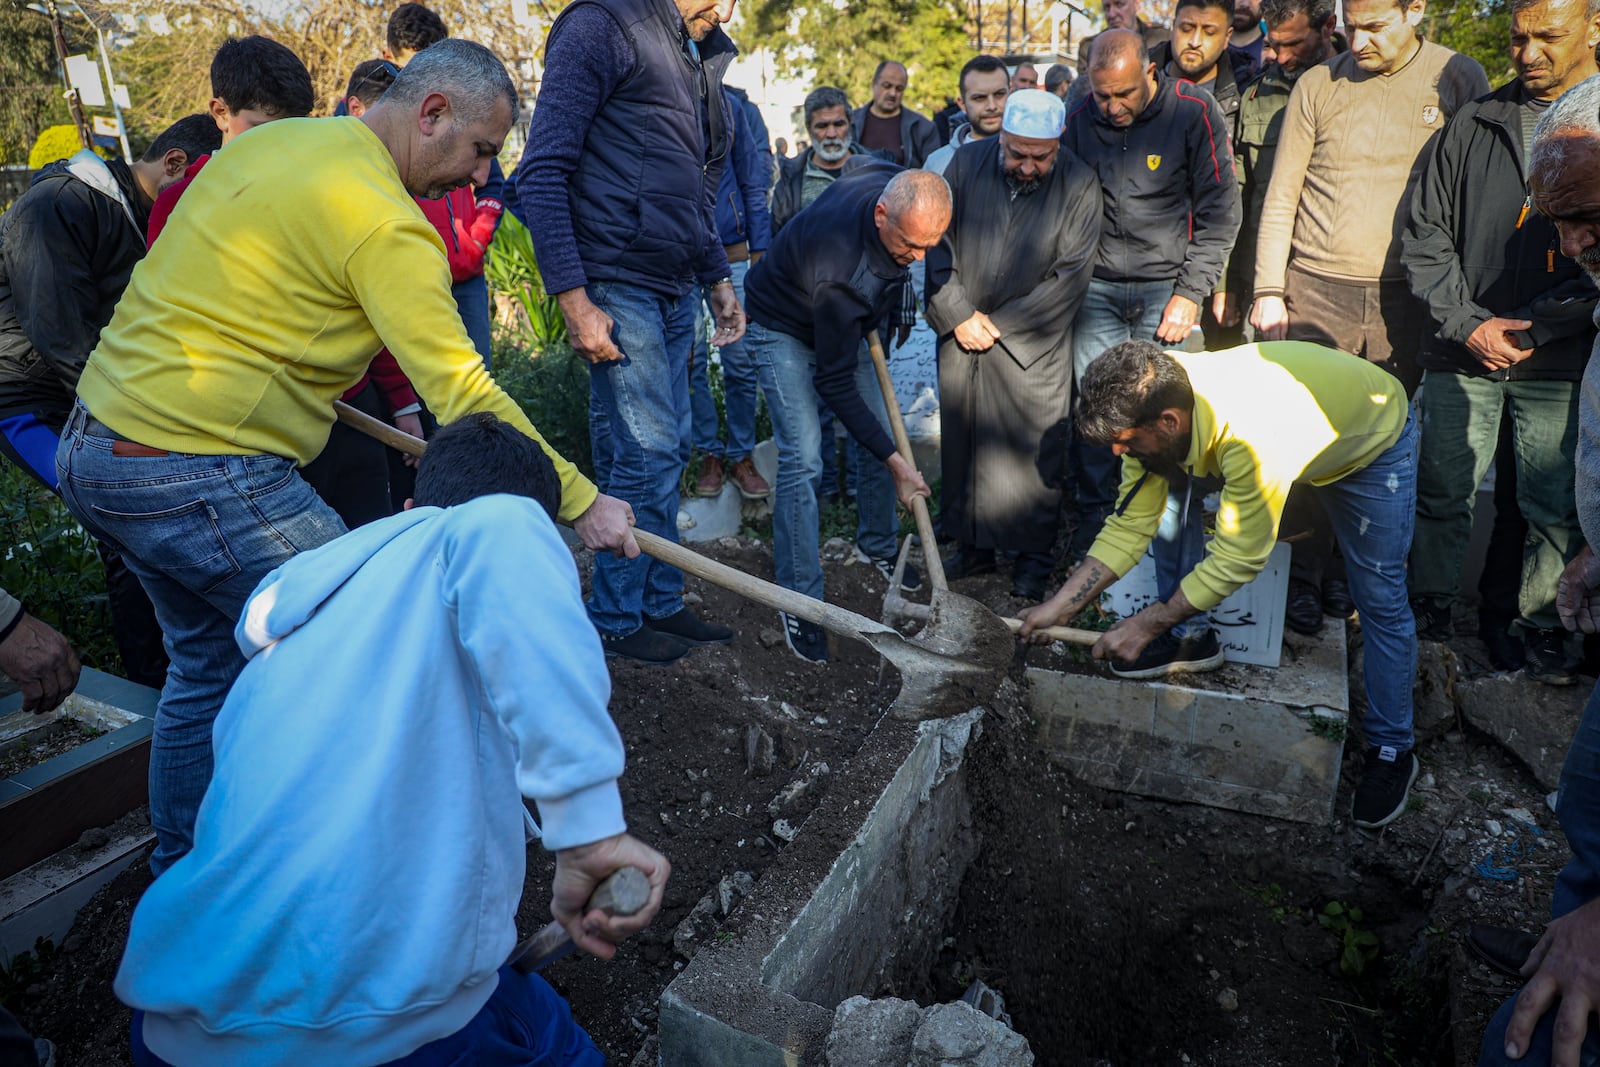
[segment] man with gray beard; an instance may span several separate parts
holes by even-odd
[[[1519,1063],[1574,1067],[1600,1062],[1600,1032],[1590,1028],[1590,1017],[1600,1000],[1600,895],[1600,689],[1592,691],[1566,757],[1555,810],[1572,852],[1552,891],[1552,920],[1519,970],[1528,982],[1516,996],[1505,1002],[1489,1024],[1480,1049],[1480,1067]],[[1539,123],[1528,152],[1529,206],[1556,227],[1562,253],[1574,259],[1600,285],[1600,74],[1579,83],[1552,105]],[[1565,568],[1558,585],[1557,610],[1566,629],[1600,632],[1600,563],[1592,549],[1600,540],[1600,361],[1590,357],[1580,388],[1576,488],[1578,516],[1587,544]]]
[[[774,234],[790,219],[813,201],[836,179],[874,158],[886,158],[865,148],[854,139],[851,128],[849,99],[842,90],[825,86],[813,90],[803,102],[804,120],[813,146],[794,158],[782,162],[780,175],[774,188],[771,205],[772,226]]]

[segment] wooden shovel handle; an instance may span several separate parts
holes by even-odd
[[[883,395],[891,429],[899,454],[912,468],[916,466],[881,342],[875,330],[867,335],[868,347]],[[948,585],[938,552],[936,539],[926,499],[919,497],[913,500],[912,509],[924,551],[923,556],[933,590],[948,590]]]
[[[1037,629],[1035,633],[1041,633],[1053,640],[1091,647],[1103,636],[1102,632],[1063,626],[1051,626]],[[1023,624],[1021,620],[1009,616],[1001,619],[1013,633],[1019,632]]]
[[[765,606],[797,616],[842,636],[860,639],[866,633],[898,634],[891,627],[842,608],[781,587],[710,559],[667,539],[636,528],[634,535],[642,551],[657,559]],[[427,443],[342,402],[335,402],[336,415],[341,421],[407,454],[421,457]]]

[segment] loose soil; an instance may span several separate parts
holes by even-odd
[[[54,720],[0,747],[0,780],[41,764],[107,732],[85,724],[76,719],[65,718]]]
[[[955,999],[974,977],[998,989],[1042,1065],[1423,1065],[1471,1063],[1487,1015],[1515,986],[1465,962],[1458,937],[1472,921],[1537,928],[1548,913],[1550,883],[1567,853],[1537,784],[1490,739],[1460,730],[1419,750],[1426,772],[1407,815],[1379,835],[1346,824],[1354,744],[1332,824],[1308,826],[1106,792],[1076,782],[1037,749],[1026,710],[1001,708],[991,715],[972,756],[971,779],[982,852],[965,880],[940,960],[920,988],[874,991],[933,1001]],[[613,712],[629,753],[622,789],[632,831],[668,854],[675,868],[661,916],[608,963],[573,956],[544,971],[613,1063],[629,1065],[654,1033],[656,999],[707,931],[674,944],[674,932],[704,895],[737,871],[759,878],[786,845],[767,806],[785,785],[829,764],[822,786],[784,816],[796,826],[825,791],[851,788],[848,763],[898,686],[866,647],[836,639],[829,668],[806,665],[787,652],[775,614],[691,579],[699,611],[738,630],[731,647],[702,649],[668,669],[613,663]],[[127,1065],[127,1013],[109,991],[132,909],[149,878],[141,860],[95,896],[62,946],[13,967],[9,1001],[35,1033],[57,1041],[64,1067]],[[877,618],[885,583],[868,566],[833,560],[826,567],[830,599]],[[518,929],[525,935],[547,920],[551,858],[534,846]],[[771,577],[771,552],[760,543],[727,538],[708,553],[749,573]],[[1515,827],[1506,808],[1527,812],[1541,832],[1521,831],[1527,854],[1506,860],[1507,837],[1489,838],[1488,820]],[[774,739],[774,769],[755,774],[747,761],[747,736],[756,726]],[[959,584],[996,608],[1016,609],[1002,577]],[[1496,881],[1474,871],[1487,858],[1517,868],[1513,881]],[[1347,933],[1317,921],[1333,901],[1345,909]],[[1360,972],[1337,963],[1345,939],[1356,945]]]

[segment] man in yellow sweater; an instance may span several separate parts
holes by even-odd
[[[173,661],[158,709],[151,756],[151,809],[159,843],[151,865],[158,874],[189,849],[197,807],[211,775],[211,724],[243,662],[232,633],[243,604],[263,577],[294,555],[342,535],[345,526],[296,472],[322,450],[333,420],[333,401],[362,375],[374,352],[386,346],[442,423],[485,409],[539,441],[556,466],[562,488],[561,512],[590,547],[637,555],[628,505],[605,495],[545,444],[524,414],[487,374],[455,308],[443,243],[411,196],[435,197],[485,177],[516,112],[516,91],[501,62],[479,44],[448,40],[419,55],[363,118],[285,119],[247,132],[214,158],[190,186],[158,242],[139,266],[86,366],[56,460],[63,499],[85,527],[119,546],[154,602]]]
[[[1364,827],[1383,826],[1401,813],[1419,766],[1412,751],[1412,682],[1418,647],[1404,578],[1414,522],[1418,433],[1399,382],[1368,362],[1307,342],[1274,342],[1200,354],[1164,351],[1152,342],[1132,341],[1111,348],[1091,365],[1080,386],[1076,415],[1080,432],[1123,457],[1119,503],[1086,558],[1050,600],[1023,613],[1022,635],[1069,620],[1138,562],[1157,533],[1167,501],[1169,477],[1223,477],[1215,537],[1201,563],[1159,592],[1163,599],[1112,627],[1092,650],[1095,658],[1118,660],[1112,670],[1127,677],[1150,677],[1141,661],[1183,665],[1182,649],[1158,651],[1174,625],[1215,605],[1259,574],[1273,547],[1290,486],[1313,486],[1346,557],[1352,595],[1362,617],[1368,709],[1362,724],[1367,745],[1365,772],[1353,800],[1353,821]]]

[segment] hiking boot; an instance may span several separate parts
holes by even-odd
[[[997,564],[993,549],[980,550],[968,545],[960,545],[952,555],[943,562],[946,578],[952,581],[995,572]]]
[[[1492,666],[1498,671],[1506,672],[1520,670],[1526,662],[1527,655],[1524,643],[1511,628],[1509,620],[1480,615],[1479,636],[1485,646]]]
[[[649,625],[645,625],[628,635],[600,634],[603,650],[607,658],[621,658],[652,665],[665,665],[680,659],[690,651],[692,646],[682,639],[667,633],[660,632]]]
[[[1394,820],[1404,811],[1409,795],[1409,788],[1418,776],[1420,765],[1411,748],[1398,753],[1391,747],[1374,747],[1367,749],[1363,774],[1352,801],[1352,820],[1356,826],[1371,829],[1381,828]]]
[[[1423,601],[1413,600],[1411,606],[1415,619],[1418,639],[1440,642],[1448,642],[1453,636],[1453,626],[1449,606],[1438,607],[1432,606]]]
[[[1553,686],[1568,686],[1577,682],[1577,659],[1569,652],[1567,632],[1561,628],[1530,630],[1525,641],[1525,672],[1536,681]]]
[[[1286,626],[1298,633],[1312,635],[1319,632],[1323,624],[1323,603],[1318,589],[1307,581],[1291,578],[1289,582],[1284,619]]]
[[[728,475],[743,498],[755,500],[765,499],[771,494],[772,486],[759,474],[750,456],[746,456],[734,463],[728,471]]]
[[[820,626],[787,613],[779,613],[783,623],[786,643],[791,651],[800,658],[810,663],[826,663],[830,660],[826,631]]]
[[[1178,673],[1206,673],[1220,668],[1224,662],[1224,656],[1214,630],[1209,629],[1201,633],[1178,637],[1169,630],[1152,640],[1136,660],[1131,663],[1115,659],[1111,665],[1112,674],[1128,679],[1150,679]]]
[[[883,577],[886,582],[892,582],[896,560],[888,557],[871,557],[856,545],[855,555],[856,561],[870,563]],[[902,576],[901,589],[907,592],[919,591],[922,587],[922,578],[917,568],[908,560]]]
[[[691,646],[701,646],[713,644],[728,644],[733,641],[734,631],[723,625],[705,622],[699,618],[686,606],[672,615],[658,619],[645,617],[645,625],[656,632],[675,637]]]
[[[1038,602],[1043,600],[1053,567],[1050,557],[1040,554],[1023,553],[1018,555],[1013,565],[1013,582],[1011,594],[1015,598]]]
[[[1328,578],[1323,581],[1321,592],[1322,610],[1325,615],[1337,618],[1348,618],[1353,612],[1355,607],[1350,594],[1347,580],[1343,578]]]
[[[1511,977],[1521,977],[1521,968],[1531,954],[1538,941],[1538,934],[1507,927],[1475,925],[1468,928],[1463,942],[1471,953],[1494,970]]]
[[[710,497],[718,495],[722,489],[726,475],[724,461],[719,455],[702,454],[699,474],[695,484],[695,495],[702,497]]]

